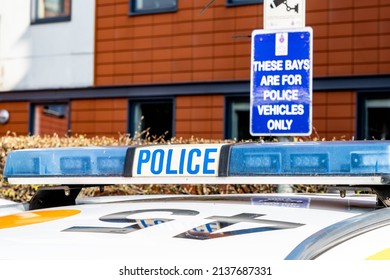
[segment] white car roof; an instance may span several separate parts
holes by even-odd
[[[36,260],[107,260],[134,259],[138,261],[179,260],[190,262],[228,261],[236,258],[252,260],[324,259],[357,260],[390,258],[390,214],[389,210],[390,141],[333,141],[325,142],[158,145],[119,147],[78,147],[16,150],[9,153],[4,171],[4,178],[11,184],[36,184],[41,186],[29,204],[0,202],[0,259],[18,260],[29,259],[32,251]],[[306,194],[291,193],[286,194],[194,195],[155,195],[78,198],[79,191],[85,187],[124,184],[239,184],[304,184],[323,185],[340,190],[340,193]],[[350,189],[368,189],[374,191],[366,195],[357,195]],[[367,242],[374,237],[376,242]],[[357,247],[355,240],[361,240]]]
[[[237,254],[252,258],[277,260],[286,258],[297,245],[321,229],[341,221],[374,210],[376,205],[375,196],[342,198],[336,195],[328,196],[264,194],[260,195],[216,195],[203,198],[196,196],[172,196],[161,198],[145,196],[141,199],[102,201],[91,203],[91,199],[87,202],[72,206],[34,210],[9,216],[0,223],[0,249],[0,258],[21,258],[26,250],[34,253],[35,258],[83,259],[124,258],[129,251],[137,251],[137,258],[156,258],[177,256],[184,247],[192,253],[187,257],[198,260],[207,258],[203,247],[212,248],[213,254],[210,258],[229,258]],[[20,246],[16,246],[8,240],[11,236],[21,242]],[[141,249],[149,246],[160,248],[151,255],[149,250]],[[81,249],[76,255],[70,243]]]

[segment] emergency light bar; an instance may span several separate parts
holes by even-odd
[[[31,149],[11,151],[8,155],[4,171],[4,177],[10,184],[38,184],[83,185],[134,184],[323,184],[346,185],[378,185],[389,184],[390,172],[390,141],[335,141],[329,142],[315,141],[309,142],[239,143],[235,144],[183,144],[113,147],[86,147]]]

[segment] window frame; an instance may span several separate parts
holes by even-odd
[[[240,6],[247,5],[264,4],[264,1],[262,0],[226,0],[225,6],[230,7]]]
[[[175,136],[175,99],[172,97],[146,98],[139,97],[141,98],[132,98],[128,99],[128,119],[127,130],[130,135],[134,139],[136,131],[141,132],[143,131],[138,131],[136,123],[139,124],[140,120],[135,121],[135,114],[134,110],[135,106],[134,104],[145,104],[162,103],[171,104],[172,115],[170,123],[171,129],[169,132],[171,135],[163,139],[167,140]],[[145,139],[145,137],[140,137],[140,139]],[[162,135],[157,135],[155,136],[159,137]]]
[[[36,120],[36,110],[37,106],[43,106],[41,107],[50,106],[57,106],[62,105],[66,106],[65,115],[66,116],[62,116],[53,114],[46,114],[52,116],[56,118],[66,118],[67,122],[66,135],[69,136],[71,135],[71,102],[64,100],[65,101],[49,102],[44,102],[30,103],[29,108],[29,134],[32,135],[40,135],[40,133],[36,134],[36,126],[35,128]]]
[[[250,96],[234,95],[225,96],[225,114],[224,135],[225,139],[232,139],[236,138],[238,140],[254,140],[259,139],[259,137],[250,135],[250,123],[249,125],[250,117]],[[243,102],[248,103],[248,118],[249,120],[247,125],[248,135],[248,139],[239,139],[238,136],[239,136],[237,131],[237,135],[233,135],[233,115],[232,106],[236,103],[245,103]]]
[[[63,1],[64,5],[65,5],[67,1],[69,2],[69,15],[40,18],[38,16],[38,5],[40,4],[37,2],[41,0],[31,0],[31,23],[32,25],[37,24],[53,23],[62,22],[66,22],[71,21],[72,7],[72,0],[60,0],[57,1]]]
[[[376,101],[379,102],[382,100],[387,100],[385,101],[390,102],[389,92],[385,92],[379,91],[380,92],[371,91],[369,92],[357,92],[357,123],[356,127],[357,133],[357,138],[361,140],[367,139],[368,140],[372,140],[367,138],[369,128],[368,127],[367,103],[368,102]],[[390,138],[385,138],[388,140]],[[390,125],[390,120],[389,123]]]
[[[170,8],[163,8],[147,9],[143,10],[135,9],[137,1],[144,1],[142,0],[129,0],[129,15],[131,16],[144,15],[157,14],[168,13],[172,13],[177,12],[178,8],[178,0],[174,0],[176,4],[174,7]],[[158,1],[162,1],[160,0],[155,0]]]

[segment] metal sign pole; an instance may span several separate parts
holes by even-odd
[[[305,28],[305,0],[264,0],[264,30],[279,29],[285,29],[287,30],[297,28]],[[288,55],[288,45],[285,44],[286,40],[282,41],[280,38],[278,43],[275,39],[275,55],[282,56]],[[276,85],[280,84],[280,79],[281,75],[273,75],[274,79],[268,79],[269,83],[262,83],[265,87],[263,88],[264,92]],[[279,184],[276,191],[279,193],[289,193],[293,192],[293,187],[289,184]],[[291,142],[294,140],[292,136],[281,133],[278,130],[279,136],[277,138],[279,142]],[[293,122],[291,119],[279,119],[279,122],[283,121],[283,125],[292,135],[295,133],[290,130]],[[310,128],[306,128],[307,134],[311,133],[311,104],[310,107],[308,117],[309,118],[308,125]],[[307,88],[303,90],[308,91],[311,99],[311,81],[309,79]],[[296,85],[287,84],[283,89],[279,89],[279,92],[285,90],[285,88],[292,88]],[[272,109],[282,108],[277,105],[278,102],[275,102]],[[268,120],[269,126],[267,125],[268,128],[273,128],[271,120]],[[284,76],[289,73],[284,66]],[[287,103],[284,108],[287,106],[295,106]],[[284,52],[283,49],[283,45],[286,45]],[[251,103],[251,110],[253,110],[253,106]],[[251,122],[251,129],[253,129],[253,125]],[[282,51],[278,52],[279,47]],[[296,82],[302,82],[302,79]],[[301,105],[302,98],[299,101]],[[306,132],[300,131],[301,134]],[[283,97],[281,101],[284,102]],[[302,108],[301,111],[305,111]]]

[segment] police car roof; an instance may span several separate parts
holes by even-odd
[[[385,201],[390,195],[388,189],[390,170],[390,141],[336,141],[331,142],[298,142],[211,144],[188,145],[184,144],[119,147],[81,147],[17,150],[8,154],[3,176],[12,184],[55,184],[64,186],[45,186],[47,193],[39,191],[29,204],[29,210],[59,206],[76,205],[45,211],[29,212],[25,215],[12,215],[2,223],[8,230],[2,232],[3,247],[13,243],[8,238],[28,240],[27,247],[13,246],[11,250],[5,250],[7,257],[18,257],[27,251],[38,251],[38,257],[61,258],[65,255],[74,258],[112,256],[127,256],[131,250],[137,253],[137,258],[150,259],[150,251],[140,249],[149,248],[152,241],[155,249],[154,257],[166,258],[166,251],[176,256],[182,256],[184,245],[195,258],[203,258],[202,246],[191,241],[216,239],[207,246],[207,256],[216,256],[208,253],[214,250],[220,258],[225,256],[228,243],[230,255],[268,259],[283,257],[294,259],[316,258],[331,246],[347,239],[388,224],[389,211],[373,211],[377,206],[374,196],[344,199],[327,196],[256,194],[237,197],[228,196],[210,197],[182,197],[132,198],[127,201],[114,198],[76,204],[75,199],[81,187],[110,184],[157,184],[240,183],[261,184],[298,183],[371,186]],[[54,213],[70,218],[36,227],[34,219],[26,221],[25,217],[41,215],[40,221],[47,221],[47,216]],[[139,223],[134,226],[104,226],[104,222],[122,222]],[[136,232],[124,242],[123,234],[133,232],[134,228],[147,228],[153,226],[150,231]],[[176,214],[177,218],[175,223],[153,227],[162,220],[171,221]],[[24,225],[34,225],[27,230],[23,228],[18,229],[23,218]],[[23,209],[7,208],[5,212],[17,213]],[[360,250],[367,256],[374,255],[366,250]],[[72,237],[64,237],[65,232],[72,233]],[[233,238],[225,242],[221,236]],[[74,254],[74,248],[79,248],[81,252]],[[111,233],[103,237],[96,233]],[[54,231],[62,234],[53,238]],[[291,231],[280,231],[275,229],[291,229]],[[215,226],[206,232],[207,226]],[[194,213],[200,213],[193,220]],[[229,224],[235,227],[225,229]],[[350,219],[360,214],[360,218]],[[137,214],[129,220],[128,216]],[[89,233],[87,239],[83,233]],[[157,211],[160,215],[152,216]],[[49,241],[54,246],[47,246]],[[65,189],[69,194],[63,195]],[[379,241],[384,239],[370,238]]]

